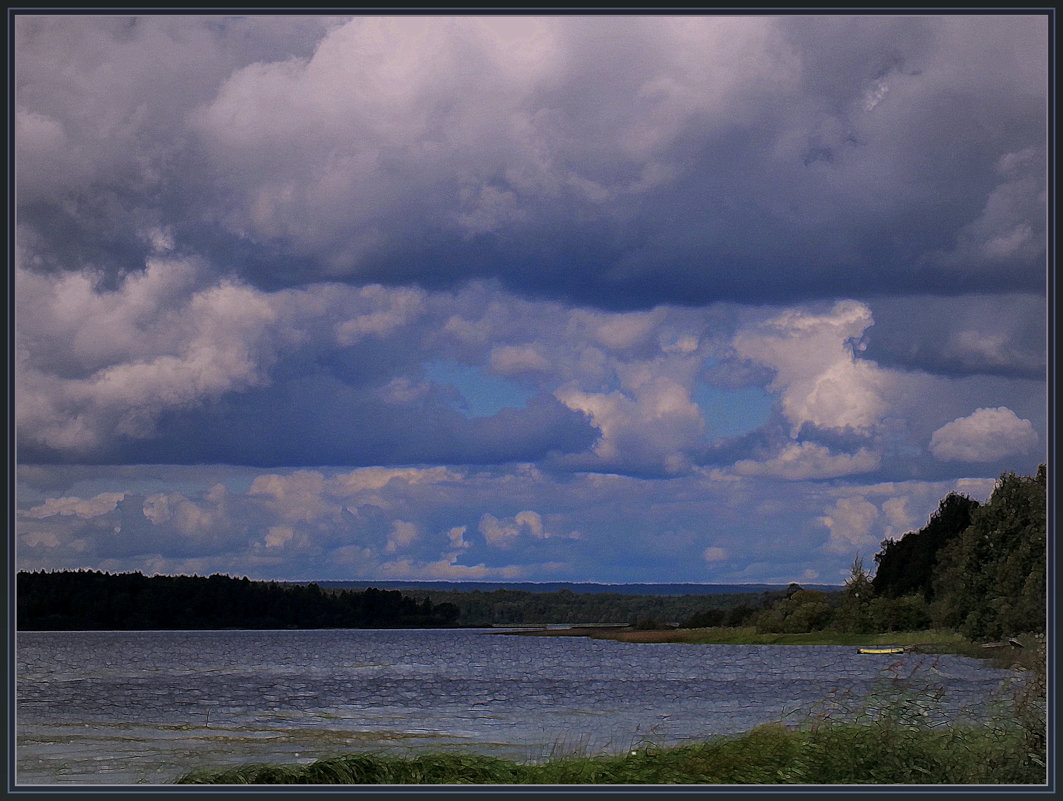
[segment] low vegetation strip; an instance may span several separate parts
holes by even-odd
[[[366,753],[342,755],[303,765],[250,765],[216,771],[200,770],[181,777],[178,784],[266,785],[279,784],[403,785],[407,784],[554,785],[728,784],[745,785],[801,784],[906,784],[1019,785],[1045,784],[1046,772],[1043,756],[1036,751],[1022,726],[919,728],[888,721],[870,725],[831,725],[795,730],[779,725],[762,726],[744,735],[669,748],[640,748],[621,755],[568,757],[530,765],[483,755],[445,753],[400,757]]]
[[[733,645],[865,646],[872,647],[897,646],[910,651],[926,653],[951,653],[980,657],[993,655],[957,632],[943,629],[870,634],[830,631],[794,633],[762,632],[753,627],[713,627],[707,628],[642,630],[631,628],[597,627],[576,627],[565,629],[535,629],[500,632],[506,634],[522,636],[580,636],[636,643],[671,643]],[[1036,645],[1036,636],[1026,636],[1025,639]]]

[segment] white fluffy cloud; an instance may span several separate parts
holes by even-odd
[[[873,528],[880,515],[879,508],[863,497],[840,498],[819,521],[830,530],[829,542],[824,546],[827,552],[836,554],[863,553],[878,543]]]
[[[929,448],[932,454],[940,460],[950,461],[989,462],[1004,457],[1027,453],[1038,445],[1038,437],[1030,421],[1018,418],[1013,411],[1005,407],[980,408],[967,417],[959,418],[941,427],[932,434]]]
[[[732,467],[736,474],[753,476],[757,475],[777,477],[792,480],[820,479],[872,472],[879,467],[881,460],[879,455],[866,448],[861,448],[855,454],[833,453],[826,447],[810,442],[803,442],[786,445],[779,454],[764,461],[740,460]]]
[[[888,406],[884,397],[891,377],[874,364],[855,358],[854,345],[873,322],[870,310],[865,304],[853,301],[840,301],[827,313],[817,314],[799,309],[785,312],[737,334],[732,345],[740,356],[772,368],[776,372],[770,388],[779,393],[783,410],[795,434],[805,422],[821,428],[869,430],[879,423]]]
[[[19,315],[16,403],[18,426],[25,437],[52,447],[81,453],[105,443],[112,431],[135,439],[151,436],[157,416],[165,410],[188,407],[231,392],[263,385],[276,354],[269,336],[278,316],[268,297],[249,288],[223,280],[201,285],[202,265],[186,260],[154,259],[143,273],[130,275],[117,291],[97,291],[90,276],[75,273],[53,278],[19,270],[16,294],[16,311]]]
[[[114,511],[119,501],[124,500],[124,493],[102,493],[92,498],[86,499],[72,497],[50,498],[44,503],[32,508],[25,513],[27,518],[38,519],[59,515],[70,515],[85,519],[104,515]]]

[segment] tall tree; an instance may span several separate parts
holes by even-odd
[[[989,501],[973,513],[971,525],[941,552],[939,573],[935,585],[936,601],[933,608],[936,622],[959,630],[971,639],[992,639],[1025,632],[1044,632],[1046,627],[1047,525],[1047,479],[1045,466],[1041,465],[1034,477],[1006,473],[1001,476]]]
[[[873,624],[871,602],[874,596],[874,589],[868,573],[864,568],[862,558],[856,556],[852,565],[849,577],[846,581],[836,616],[836,623],[842,630],[856,632],[867,632],[872,630]]]
[[[881,544],[882,550],[873,557],[877,567],[872,583],[877,596],[895,598],[908,595],[921,594],[926,601],[932,600],[934,589],[933,579],[941,549],[961,535],[971,523],[972,515],[980,504],[966,496],[950,492],[942,501],[926,525],[920,530],[907,533],[899,540],[886,539]]]

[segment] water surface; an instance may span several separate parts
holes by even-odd
[[[859,708],[868,697],[899,692],[943,693],[939,714],[950,719],[979,715],[1011,675],[980,660],[948,655],[859,656],[854,647],[636,644],[576,637],[519,637],[488,630],[316,630],[306,631],[94,632],[20,632],[16,640],[16,784],[162,784],[194,768],[260,762],[303,762],[350,751],[466,750],[523,760],[541,760],[557,754],[619,752],[649,744],[668,745],[746,731],[759,724],[783,720],[796,724],[810,715],[839,715]]]

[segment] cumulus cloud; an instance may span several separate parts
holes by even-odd
[[[981,501],[993,491],[994,478],[903,483],[766,482],[732,473],[728,482],[695,473],[664,480],[602,474],[553,476],[528,464],[472,471],[453,481],[406,481],[394,478],[382,486],[345,493],[340,488],[348,471],[324,471],[322,483],[304,471],[230,468],[202,476],[196,467],[94,467],[90,481],[85,466],[20,468],[21,502],[16,514],[19,569],[91,568],[95,569],[224,572],[252,577],[305,579],[396,578],[636,581],[640,580],[731,581],[795,580],[808,570],[831,576],[848,567],[855,550],[869,563],[879,540],[924,524],[947,491],[959,491]],[[832,550],[822,550],[824,527],[830,525]],[[549,513],[532,503],[549,503]]]
[[[878,541],[872,532],[880,514],[878,507],[862,497],[840,498],[819,521],[830,530],[830,537],[824,548],[829,553],[841,554],[865,552]]]
[[[448,540],[451,547],[459,550],[464,549],[469,547],[469,543],[465,541],[464,537],[467,527],[465,526],[458,526],[450,529],[447,533]]]
[[[285,520],[292,521],[312,522],[320,518],[330,516],[335,513],[335,507],[327,502],[323,496],[325,477],[318,471],[298,471],[289,475],[269,474],[254,478],[249,491],[251,495],[262,497],[272,510]]]
[[[451,555],[445,558],[431,562],[420,562],[407,559],[393,560],[380,563],[377,569],[382,577],[395,580],[434,580],[475,581],[489,579],[524,579],[535,566],[520,566],[516,565],[493,567],[480,563],[476,565],[465,565],[457,563],[457,555]]]
[[[777,455],[762,461],[749,459],[736,462],[733,467],[734,472],[741,475],[778,477],[790,480],[820,479],[872,472],[879,467],[881,460],[879,455],[866,448],[861,448],[854,454],[832,453],[827,447],[811,442],[787,444]]]
[[[464,472],[441,466],[422,468],[411,467],[405,468],[390,468],[374,467],[355,470],[334,476],[328,482],[329,492],[339,497],[350,498],[362,492],[381,490],[393,482],[398,486],[409,486],[458,481],[463,477]]]
[[[418,537],[418,531],[416,525],[405,521],[394,521],[391,532],[389,533],[385,549],[385,553],[391,553],[408,548]]]
[[[291,527],[283,526],[272,526],[269,530],[264,542],[266,548],[282,548],[293,540],[294,536],[294,531]]]
[[[200,287],[202,266],[190,261],[152,260],[144,273],[130,275],[118,291],[97,291],[90,276],[73,273],[53,280],[24,271],[19,275],[15,312],[20,314],[17,396],[18,424],[28,439],[52,448],[82,452],[104,445],[110,430],[133,439],[151,437],[157,417],[168,409],[177,409],[264,384],[275,353],[267,335],[277,317],[267,298],[246,287],[220,280]]]
[[[698,386],[762,386],[767,376],[791,431],[789,443],[729,445],[730,460],[748,474],[831,477],[875,467],[875,438],[925,414],[910,399],[932,397],[941,412],[963,400],[947,382],[880,367],[860,354],[869,331],[876,332],[868,305],[850,300],[819,311],[811,307],[777,309],[767,317],[719,306],[696,308],[658,307],[647,313],[610,313],[517,297],[490,285],[474,284],[458,293],[328,284],[269,292],[215,278],[200,259],[155,258],[142,274],[132,274],[113,290],[98,288],[88,276],[19,272],[17,307],[35,310],[17,330],[16,416],[22,453],[39,462],[58,459],[240,462],[279,465],[403,464],[551,459],[557,468],[680,475],[705,458],[710,408],[699,406]],[[471,419],[453,410],[456,389],[433,381],[423,368],[427,358],[441,355],[470,370],[518,381],[526,405]],[[952,339],[961,341],[974,318],[958,316]],[[908,325],[890,311],[887,331]],[[931,435],[909,422],[908,438]],[[1001,344],[998,357],[1006,360],[1013,349]]]
[[[986,462],[1009,456],[1027,453],[1038,444],[1038,437],[1030,421],[1018,418],[1013,411],[1005,407],[978,409],[969,416],[956,419],[936,430],[932,435],[929,447],[932,454],[940,460],[951,461]]]
[[[563,516],[558,516],[550,522],[537,512],[528,509],[507,517],[499,518],[489,513],[483,513],[479,520],[478,529],[486,544],[492,548],[510,549],[519,544],[540,543],[546,540],[577,540],[581,538],[580,532],[575,530],[566,531],[560,528],[564,520]]]
[[[341,345],[348,346],[369,335],[383,337],[408,324],[420,314],[424,305],[424,292],[416,289],[388,290],[378,285],[372,285],[358,290],[359,299],[368,302],[372,307],[371,311],[354,316],[338,324],[336,328],[336,340]]]
[[[738,355],[775,369],[775,377],[769,387],[780,395],[782,408],[795,434],[805,422],[821,428],[868,430],[880,421],[887,407],[884,397],[890,377],[872,363],[856,359],[853,346],[873,322],[870,310],[865,304],[853,301],[843,301],[835,304],[828,312],[820,314],[802,310],[789,311],[739,332],[734,339],[733,346]]]
[[[118,502],[124,499],[124,493],[102,493],[92,498],[84,499],[74,497],[52,498],[40,505],[32,508],[25,513],[28,518],[39,519],[59,515],[70,515],[82,518],[88,518],[97,517],[112,512],[117,506]]]

